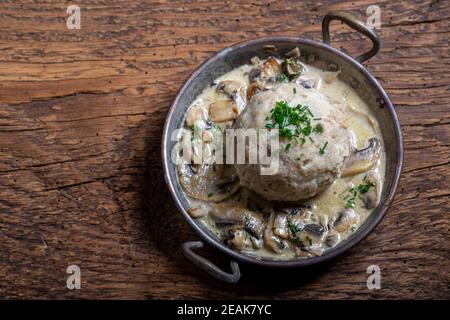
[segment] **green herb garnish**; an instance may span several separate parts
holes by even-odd
[[[301,229],[289,219],[287,219],[287,225],[291,233],[294,235],[298,232],[302,230]]]
[[[348,208],[354,208],[357,197],[357,191],[355,188],[351,188],[349,191],[350,194],[345,197],[344,196],[344,200],[346,200],[346,204],[345,207]]]
[[[285,150],[287,153],[289,151],[292,145],[290,143],[286,145]]]
[[[264,126],[268,129],[273,129],[278,128],[280,137],[284,137],[289,140],[293,140],[302,145],[305,143],[307,137],[313,144],[314,142],[311,136],[312,132],[318,134],[323,132],[323,126],[319,123],[313,127],[311,121],[315,115],[310,111],[309,106],[298,104],[292,108],[286,101],[277,101],[274,108],[270,112],[266,119],[269,122]],[[321,150],[321,155],[326,147],[326,144]],[[290,149],[290,146],[286,148]]]
[[[358,187],[358,191],[360,194],[364,194],[368,192],[370,188],[375,186],[375,183],[374,183],[370,181],[369,181],[365,184],[360,184]]]
[[[311,133],[312,129],[309,115],[306,111],[306,107],[299,104],[295,107],[291,107],[286,101],[277,101],[275,107],[270,111],[270,115],[265,120],[271,120],[271,123],[266,124],[266,128],[272,129],[273,128],[278,128],[280,132],[280,136],[285,137],[292,139],[296,137],[300,137],[302,135],[308,135]]]
[[[313,132],[318,133],[322,133],[323,131],[323,125],[322,127],[321,123],[317,123],[315,127],[313,128]]]
[[[329,141],[326,141],[323,147],[320,148],[319,151],[320,154],[323,155],[325,151],[326,146],[327,148],[328,142]]]
[[[346,200],[346,208],[354,208],[354,207],[359,194],[360,195],[367,193],[371,187],[375,187],[375,183],[369,180],[366,180],[366,177],[364,177],[363,181],[366,181],[366,183],[362,183],[357,186],[356,188],[354,187],[350,188],[348,192],[350,193],[348,195],[344,197],[344,200]]]
[[[197,132],[197,128],[195,124],[196,123],[192,124],[191,131],[191,141],[194,141],[196,132]]]
[[[279,75],[278,80],[280,82],[284,83],[288,83],[289,81],[288,77],[284,74],[283,73]]]

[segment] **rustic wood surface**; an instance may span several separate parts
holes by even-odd
[[[449,1],[315,1],[126,1],[91,0],[70,2],[81,7],[81,30],[67,30],[67,1],[0,1],[0,298],[279,298],[312,299],[337,298],[450,298],[449,202],[450,144],[450,78],[449,39],[450,5]],[[181,242],[199,239],[178,213],[164,183],[160,158],[160,140],[166,112],[178,89],[196,67],[215,52],[236,42],[266,35],[300,35],[320,41],[320,20],[327,11],[338,9],[348,10],[364,19],[370,3],[381,7],[381,27],[378,31],[384,42],[381,52],[366,64],[391,96],[399,116],[404,136],[405,160],[399,191],[391,208],[382,222],[369,237],[346,254],[331,263],[313,269],[279,273],[242,268],[242,280],[237,286],[220,283],[191,264],[180,253]],[[363,51],[368,43],[349,28],[333,23],[333,44],[354,55]],[[82,290],[66,290],[66,267],[72,264],[81,266]],[[382,273],[382,290],[368,290],[366,268],[373,264],[379,265]],[[203,253],[221,265],[228,264],[215,250],[207,250]]]

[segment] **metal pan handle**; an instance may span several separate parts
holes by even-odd
[[[240,271],[238,264],[234,261],[230,262],[232,273],[228,273],[222,270],[208,260],[198,255],[191,250],[196,249],[200,249],[204,247],[204,243],[201,241],[190,241],[182,244],[182,251],[185,256],[193,263],[197,266],[201,268],[208,273],[216,278],[229,283],[237,283],[241,276]]]
[[[362,22],[348,12],[342,11],[331,11],[324,16],[322,23],[322,32],[323,42],[330,45],[330,35],[329,28],[330,22],[334,20],[338,20],[343,22],[356,31],[363,34],[367,37],[372,41],[372,46],[371,50],[355,58],[359,62],[361,63],[369,59],[374,56],[379,52],[381,44],[381,40],[376,32],[369,28]]]

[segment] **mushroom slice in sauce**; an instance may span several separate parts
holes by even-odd
[[[186,119],[186,124],[188,127],[192,127],[196,121],[201,120],[206,120],[207,118],[206,107],[199,102],[198,104],[195,104],[190,107],[187,112]]]
[[[282,70],[281,64],[277,61],[277,59],[273,57],[269,57],[262,65],[261,76],[262,80],[271,81],[276,81],[279,75],[281,74]]]
[[[259,65],[261,62],[260,58],[257,56],[255,56],[251,58],[250,61],[252,65]]]
[[[327,247],[330,248],[334,247],[340,240],[340,233],[335,230],[330,230],[327,234],[324,242]]]
[[[285,67],[287,75],[292,76],[297,76],[301,74],[303,72],[304,68],[302,64],[296,59],[295,58],[285,59]]]
[[[256,94],[261,91],[263,91],[267,89],[267,87],[265,83],[257,79],[253,81],[252,81],[248,87],[247,90],[247,100],[249,100]]]
[[[289,58],[299,58],[301,54],[299,49],[300,48],[296,47],[295,48],[286,53],[285,56]]]
[[[288,226],[287,215],[285,214],[276,214],[276,216],[273,223],[273,233],[281,238],[285,239],[289,239],[290,233]]]
[[[265,45],[264,47],[263,45],[263,50],[267,52],[267,53],[274,54],[278,52],[278,48],[276,46],[272,45]]]
[[[252,242],[249,235],[241,226],[235,225],[226,230],[225,233],[224,237],[227,244],[239,250],[243,250],[252,246]]]
[[[369,188],[367,192],[363,194],[363,202],[366,209],[372,209],[376,207],[378,205],[379,201],[379,193],[378,189],[379,183],[379,179],[375,176],[374,172],[369,172],[371,173],[368,173],[364,180],[368,181],[374,184],[373,186]]]
[[[244,230],[257,239],[261,239],[263,234],[264,226],[263,219],[261,215],[255,212],[236,206],[230,206],[218,204],[211,209],[210,213],[211,217],[215,220],[217,225],[238,225],[242,226]]]
[[[272,251],[279,254],[283,252],[287,247],[288,249],[288,243],[285,241],[276,236],[273,232],[274,214],[271,214],[271,216],[268,224],[264,232],[264,244]]]
[[[326,231],[325,229],[322,225],[316,224],[306,224],[304,230],[307,232],[311,235],[315,237],[320,238],[323,236]]]
[[[205,204],[200,204],[189,208],[187,211],[191,217],[196,218],[194,219],[200,218],[204,216],[208,213],[208,209],[206,208]]]
[[[376,120],[369,114],[356,109],[352,106],[351,105],[347,105],[348,109],[349,110],[357,115],[362,117],[365,118],[370,125],[374,130],[377,130],[377,125],[378,127]]]
[[[302,204],[304,205],[300,205],[292,207],[284,207],[279,208],[280,211],[287,214],[291,216],[295,216],[297,215],[301,216],[306,219],[309,218],[310,213],[311,213],[310,209],[312,209],[312,206],[309,204]]]
[[[365,148],[360,150],[354,149],[352,153],[346,160],[344,164],[344,168],[342,174],[343,178],[344,177],[352,176],[366,171],[373,167],[378,159],[380,158],[381,148],[381,141],[377,138],[369,138],[369,145]]]
[[[214,164],[210,165],[206,164],[194,165],[185,162],[180,164],[178,168],[179,181],[184,190],[190,197],[205,201],[221,202],[236,192],[239,188],[239,182],[234,167],[227,165]]]
[[[249,80],[252,81],[258,79],[264,81],[277,81],[278,77],[282,72],[282,67],[276,58],[271,56],[265,60],[262,64],[252,69],[249,74]]]
[[[358,214],[352,209],[346,209],[338,213],[338,216],[333,225],[333,228],[337,231],[341,233],[349,231],[353,226],[357,226],[359,222],[360,218]]]
[[[237,81],[233,80],[225,80],[218,83],[216,89],[218,92],[222,92],[226,94],[232,98],[232,97],[242,89],[244,85],[241,83]]]
[[[266,82],[275,82],[282,73],[282,66],[275,57],[269,57],[262,63],[253,68],[249,73],[250,84],[247,89],[247,100],[250,100],[252,96],[261,91],[266,90],[270,88]]]
[[[217,91],[222,92],[232,98],[236,104],[239,110],[242,110],[245,105],[246,101],[246,97],[244,89],[244,85],[240,82],[232,80],[226,80],[219,82],[216,88]]]
[[[236,118],[239,113],[239,109],[237,107],[236,103],[232,100],[222,100],[214,102],[209,105],[208,113],[210,121],[219,122],[223,122],[237,119]]]

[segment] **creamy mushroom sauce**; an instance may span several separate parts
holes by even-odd
[[[226,181],[226,191],[217,186],[221,181],[225,166],[219,165],[213,170],[195,168],[193,172],[187,163],[178,166],[179,180],[190,203],[189,213],[208,228],[225,243],[244,254],[258,258],[281,259],[307,258],[321,255],[347,238],[359,228],[378,204],[385,173],[385,156],[382,146],[379,154],[368,167],[353,175],[339,178],[321,193],[299,204],[291,205],[270,202],[232,181]],[[251,95],[251,72],[268,61],[254,58],[249,63],[234,69],[218,78],[199,95],[189,108],[184,119],[184,130],[181,136],[188,132],[194,132],[194,137],[205,141],[203,153],[208,154],[210,141],[215,137],[212,131],[231,127],[235,118],[245,107],[237,95],[241,94],[244,100]],[[338,78],[338,71],[324,71],[323,62],[302,58],[295,47],[293,58],[300,68],[301,73],[296,70],[287,78],[283,74],[275,74],[275,78],[265,79],[265,85],[288,81],[299,83],[310,90],[319,90],[331,103],[345,104],[344,122],[354,139],[354,148],[363,149],[367,147],[369,139],[374,138],[382,139],[378,123],[365,103],[351,87]],[[223,88],[223,81],[236,81],[242,85],[241,89],[231,88]],[[231,97],[236,101],[227,111],[225,105],[213,105],[219,101],[230,101]],[[200,169],[200,175],[206,173],[213,177],[205,184],[203,180],[195,178]],[[285,57],[278,56],[275,60],[282,66],[286,66]],[[248,216],[244,221],[239,221],[239,213],[245,211]],[[270,242],[264,231],[271,232],[276,242]],[[252,223],[252,217],[263,220],[261,225]],[[217,219],[218,214],[229,218],[229,220]],[[231,172],[232,179],[236,180],[237,176]],[[248,222],[254,229],[248,231]],[[191,170],[187,175],[186,170]]]

